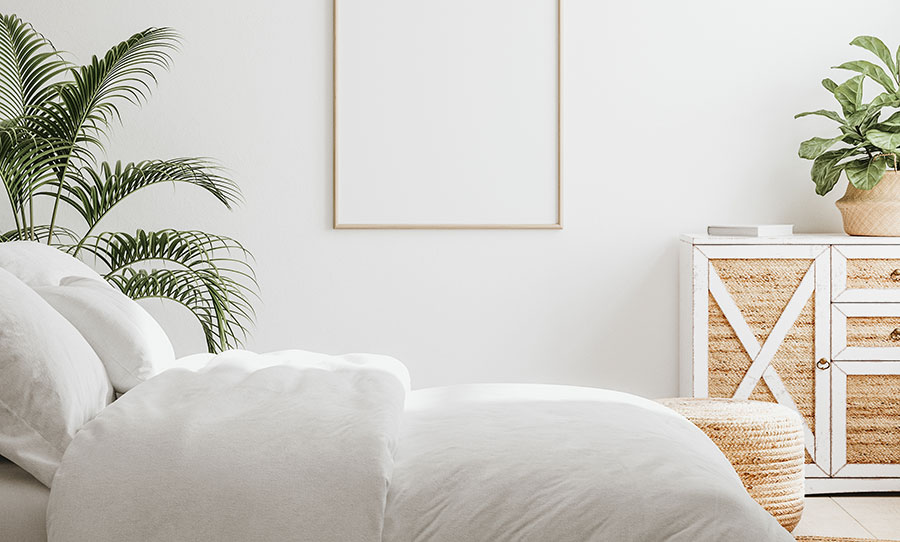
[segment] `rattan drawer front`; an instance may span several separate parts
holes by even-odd
[[[900,302],[900,247],[869,246],[832,247],[832,300],[840,302]]]
[[[900,347],[900,317],[868,316],[870,317],[848,317],[846,324],[847,331],[846,342],[848,347]]]
[[[900,361],[900,304],[856,303],[835,303],[832,307],[832,359],[839,360]]]
[[[846,286],[850,289],[900,289],[900,259],[848,259],[846,263]]]

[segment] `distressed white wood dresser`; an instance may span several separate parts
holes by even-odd
[[[686,235],[681,237],[680,336],[680,387],[682,396],[747,398],[781,403],[801,413],[805,423],[807,493],[900,490],[900,238],[853,237],[836,235],[798,235],[774,238],[747,238]]]

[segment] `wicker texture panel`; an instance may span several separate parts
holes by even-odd
[[[847,281],[847,289],[881,289],[900,288],[900,281],[891,278],[892,273],[896,270],[900,271],[900,259],[848,259],[846,263]]]
[[[891,336],[894,330],[900,331],[900,317],[866,316],[868,317],[848,317],[846,322],[847,330],[846,342],[848,347],[900,347],[900,340],[893,340]],[[900,333],[894,335],[900,339]]]
[[[815,433],[815,298],[811,296],[770,363],[776,370],[811,430]]]
[[[753,390],[749,398],[750,400],[768,402],[777,402],[777,400],[764,380],[760,380]]]
[[[804,483],[803,469],[804,437],[799,415],[790,409],[776,404],[752,401],[738,401],[727,399],[700,399],[678,398],[659,401],[682,414],[706,433],[719,447],[735,468],[749,494],[788,530],[793,529],[799,521],[803,509]]]
[[[760,344],[765,341],[803,277],[814,260],[750,259],[710,260]],[[811,429],[815,432],[815,314],[814,295],[810,298],[773,358],[772,363]],[[716,302],[710,294],[709,299],[708,376],[709,396],[714,397],[732,397],[752,361]],[[764,382],[759,381],[749,399],[775,402],[775,398]]]
[[[847,462],[859,464],[900,464],[900,375],[847,375]]]
[[[864,539],[856,538],[829,537],[813,536],[797,536],[796,538],[797,542],[897,542],[897,541],[878,539],[874,539],[868,538]]]
[[[813,263],[811,259],[711,259],[710,263],[716,271],[740,310],[744,318],[760,344],[765,341],[794,292]]]
[[[710,293],[709,298],[708,370],[709,396],[728,398],[732,397],[751,363],[751,360],[718,305]]]

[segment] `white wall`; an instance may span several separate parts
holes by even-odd
[[[331,0],[237,2],[168,0],[124,1],[4,0],[2,11],[18,13],[82,61],[147,26],[174,25],[187,39],[172,71],[162,76],[155,97],[140,111],[129,111],[110,144],[110,158],[129,160],[186,155],[220,157],[243,187],[247,205],[231,214],[188,189],[159,188],[130,200],[107,227],[199,227],[236,236],[255,251],[264,301],[250,348],[262,350],[296,347],[333,352],[372,351],[393,354],[408,363],[416,387],[474,381],[528,381],[602,386],[656,396],[676,394],[677,308],[677,235],[716,222],[793,222],[799,231],[836,231],[841,227],[832,197],[818,198],[808,177],[808,164],[795,156],[799,141],[832,129],[825,120],[792,120],[793,113],[833,105],[818,81],[829,73],[828,67],[861,55],[846,45],[856,34],[873,33],[896,45],[900,39],[894,23],[900,9],[892,0],[855,2],[852,17],[846,1],[824,0],[746,2],[643,0],[627,2],[564,0],[564,231],[333,231],[331,226]],[[182,353],[202,349],[202,341],[183,314],[165,317]]]

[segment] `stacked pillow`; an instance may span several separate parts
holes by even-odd
[[[63,453],[77,431],[113,400],[113,390],[123,393],[174,364],[174,352],[168,338],[155,320],[135,302],[113,288],[84,263],[50,246],[33,242],[0,243],[0,455],[7,457],[49,487]]]
[[[57,286],[36,287],[35,291],[74,326],[88,342],[103,363],[115,390],[120,393],[124,393],[140,383],[173,366],[175,359],[174,350],[166,334],[156,321],[138,304],[102,280],[78,277],[67,277]]]

